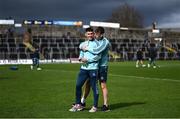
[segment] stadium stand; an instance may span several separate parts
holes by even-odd
[[[41,52],[45,59],[61,59],[74,58],[78,58],[79,50],[79,45],[83,40],[83,35],[82,28],[78,27],[73,27],[67,26],[69,27],[49,26],[41,26],[23,26],[24,29],[28,28],[32,28],[32,41],[37,44],[40,48]],[[148,59],[148,44],[154,39],[150,36],[148,36],[148,32],[150,32],[150,29],[142,29],[122,30],[118,29],[106,28],[106,37],[110,39],[111,47],[111,54],[114,53],[110,58],[113,60],[114,54],[118,54],[119,58],[114,61],[122,60],[120,61],[127,60],[136,60],[136,52],[138,48],[142,48],[143,52],[144,59]],[[30,59],[32,54],[28,49],[26,49],[22,42],[23,41],[22,37],[22,33],[16,32],[16,29],[12,28],[12,26],[4,26],[0,28],[0,60],[9,59],[7,60],[16,59]],[[180,50],[180,32],[176,31],[166,30],[168,29],[161,29],[162,35],[163,41],[162,39],[161,45],[166,45],[166,47],[160,47],[157,58],[163,60],[169,59],[172,60],[179,58]]]

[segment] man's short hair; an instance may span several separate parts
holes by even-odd
[[[96,27],[98,28],[94,31],[97,33],[104,34],[105,31],[103,27]]]
[[[85,31],[88,32],[93,32],[94,31],[92,27],[88,27],[88,29],[87,27]]]

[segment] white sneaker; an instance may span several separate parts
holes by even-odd
[[[145,63],[144,65],[143,63],[142,67],[146,67]]]
[[[97,111],[97,108],[93,106],[93,107],[88,111],[92,113]]]
[[[83,108],[80,104],[76,104],[70,109],[69,110],[69,111],[74,112],[83,110]]]
[[[30,69],[33,70],[33,66],[31,64]]]
[[[136,69],[137,68],[140,66],[136,65]]]
[[[148,64],[148,69],[150,66],[150,64]]]
[[[153,66],[153,68],[156,68],[156,66]]]
[[[38,71],[42,70],[42,68],[38,67],[40,68],[37,68]]]

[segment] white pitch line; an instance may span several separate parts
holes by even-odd
[[[147,77],[133,76],[126,75],[112,74],[110,73],[107,75],[111,76],[122,77],[126,77],[140,79],[149,79],[154,80],[165,81],[176,82],[180,82],[180,80],[169,79],[163,78],[155,78]],[[74,71],[60,70],[54,70],[48,69],[44,71],[54,71],[58,72],[56,71],[61,72],[65,72],[78,73],[78,71]]]
[[[136,78],[142,79],[146,79],[159,80],[167,81],[176,82],[180,82],[180,80],[169,79],[163,78],[157,78],[145,77],[135,76],[123,75],[113,74],[109,74],[110,76],[123,77]]]

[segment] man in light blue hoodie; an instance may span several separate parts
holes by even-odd
[[[85,81],[89,79],[90,83],[91,88],[92,86],[94,102],[92,108],[88,111],[91,112],[96,112],[97,110],[99,94],[97,83],[97,73],[99,61],[100,57],[101,58],[99,54],[92,54],[92,53],[81,50],[80,53],[79,57],[79,61],[83,62],[82,66],[81,64],[80,72],[79,72],[76,84],[76,98],[75,105],[70,109],[68,110],[72,112],[79,111],[83,110],[83,106],[81,104],[82,86],[84,85]],[[92,49],[96,48],[98,45],[94,38],[94,33],[92,28],[87,28],[86,30],[86,34],[87,40],[79,45],[82,46],[87,46]]]

